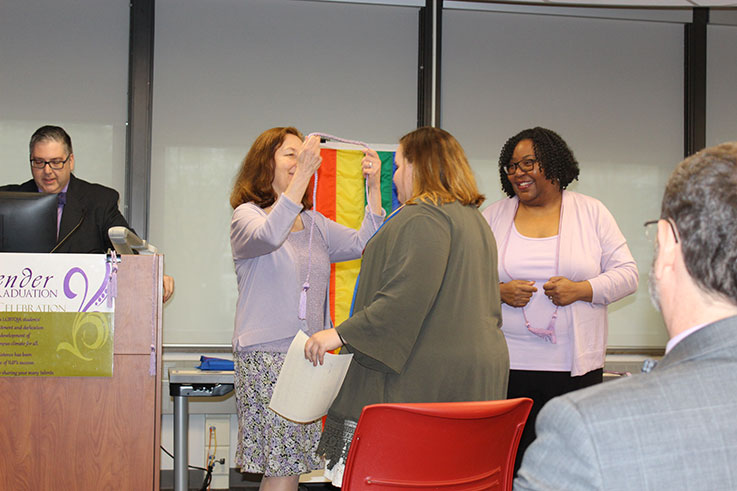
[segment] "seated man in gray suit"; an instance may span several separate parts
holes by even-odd
[[[36,130],[32,136],[29,145],[31,171],[33,179],[19,185],[8,185],[0,187],[0,191],[53,193],[59,195],[59,216],[57,224],[58,239],[54,252],[61,253],[103,253],[113,247],[108,235],[109,228],[116,226],[130,227],[118,209],[118,192],[113,189],[79,179],[72,174],[75,164],[71,138],[62,127],[46,125]],[[163,286],[163,300],[167,301],[173,292],[174,286],[173,278],[164,275]]]
[[[657,237],[655,257],[649,278],[651,298],[662,314],[670,336],[665,357],[650,371],[568,394],[550,401],[540,413],[537,422],[537,439],[527,451],[514,486],[514,490],[737,490],[737,141],[706,149],[681,162],[668,181],[662,203],[660,220],[655,222]]]

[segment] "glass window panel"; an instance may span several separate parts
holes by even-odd
[[[128,2],[100,2],[96,0],[76,0],[72,2],[42,0],[30,2],[1,2],[0,7],[0,91],[0,144],[5,150],[0,172],[0,184],[23,182],[31,178],[28,160],[28,143],[33,132],[45,123],[63,126],[72,138],[75,156],[75,176],[112,187],[121,192],[121,211],[124,203],[125,174],[129,17]]]
[[[707,37],[707,110],[706,126],[707,130],[706,142],[709,147],[725,141],[737,141],[737,52],[735,48],[737,44],[737,26],[708,26]]]

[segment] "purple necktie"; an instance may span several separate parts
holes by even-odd
[[[66,192],[61,192],[56,196],[58,197],[57,220],[57,241],[59,235],[60,223],[64,207],[66,203]]]

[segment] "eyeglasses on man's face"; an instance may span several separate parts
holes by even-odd
[[[63,168],[63,167],[70,158],[71,154],[69,154],[66,159],[62,160],[58,159],[54,159],[49,161],[37,158],[31,158],[30,163],[33,168],[40,169],[44,169],[47,164],[50,168],[54,170],[59,170]]]
[[[533,170],[534,166],[538,161],[537,159],[527,158],[514,163],[511,163],[502,167],[504,171],[507,175],[512,175],[516,173],[517,168],[524,172],[529,172]]]
[[[660,219],[646,221],[644,224],[646,236],[650,241],[654,243],[657,237],[657,228],[655,225],[662,219]],[[672,230],[676,243],[680,242],[679,241],[679,237],[674,223],[671,218],[663,218],[670,226]]]

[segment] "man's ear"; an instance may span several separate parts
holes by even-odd
[[[656,278],[661,279],[663,273],[669,270],[673,270],[675,265],[678,247],[674,230],[668,220],[664,219],[659,219],[658,224],[657,238],[658,244],[658,255],[655,264],[655,270]]]
[[[74,162],[75,162],[74,158],[74,154],[72,153],[69,158],[69,163],[70,172],[73,172],[74,170]]]

